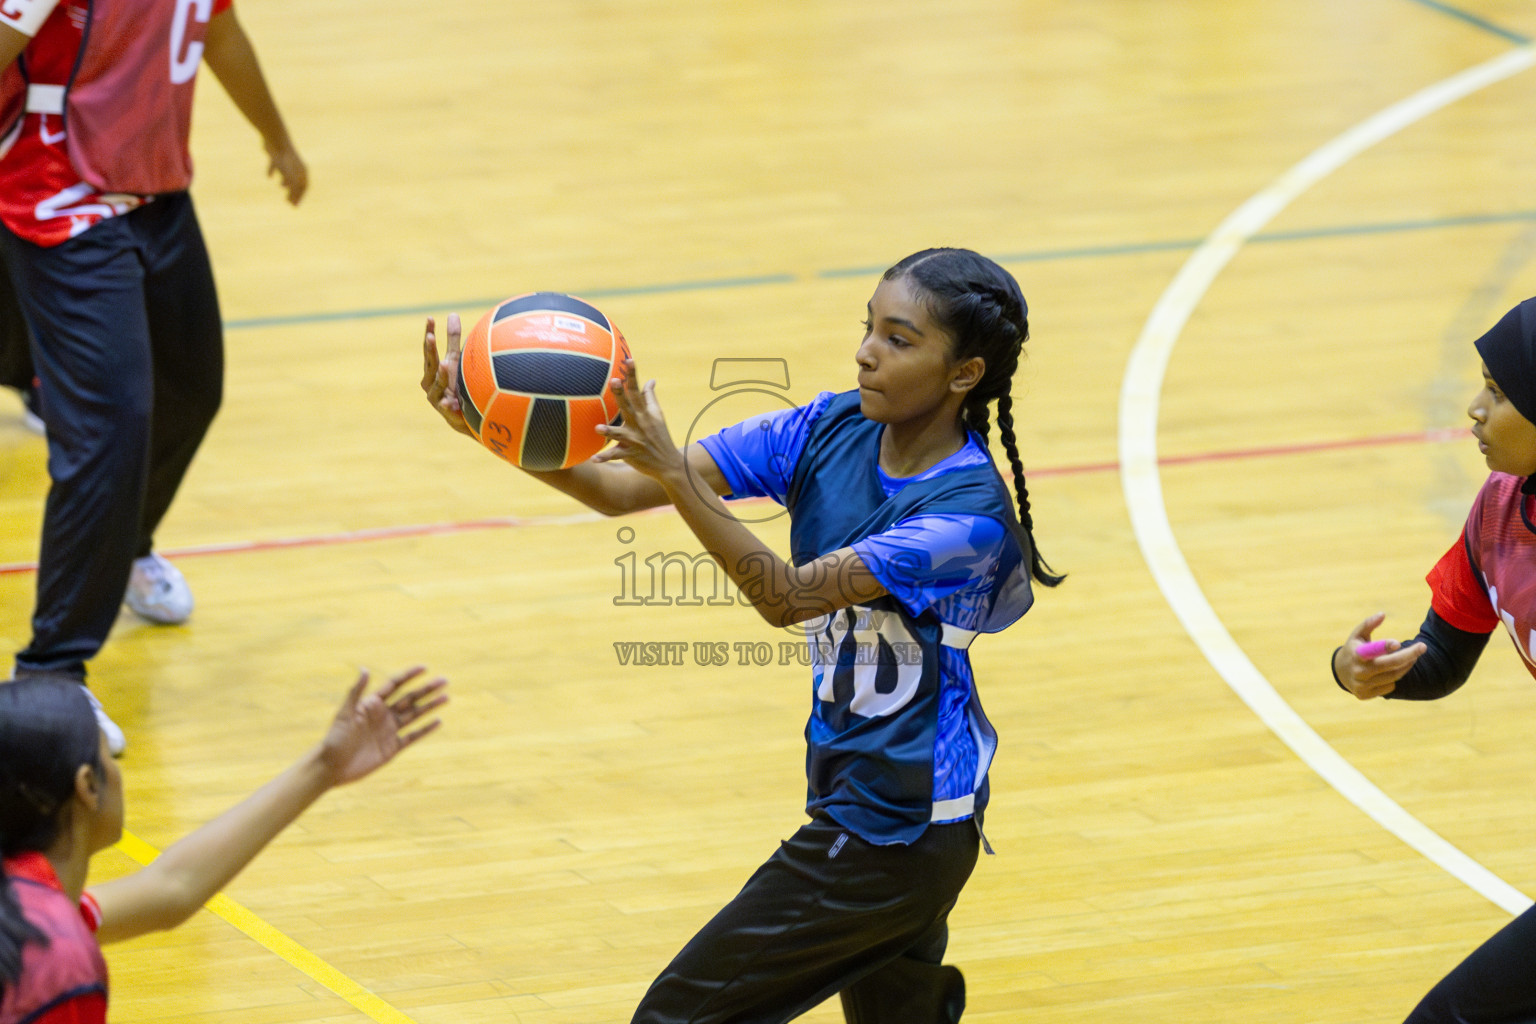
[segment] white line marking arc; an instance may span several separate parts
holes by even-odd
[[[1173,534],[1164,503],[1156,452],[1159,399],[1169,357],[1189,317],[1235,253],[1304,191],[1370,147],[1457,100],[1536,65],[1536,48],[1525,45],[1435,84],[1374,115],[1319,148],[1233,212],[1190,256],[1151,312],[1127,364],[1120,397],[1119,440],[1122,486],[1138,544],[1162,593],[1190,636],[1229,686],[1304,763],[1380,825],[1465,884],[1513,915],[1532,907],[1532,901],[1408,813],[1334,750],[1283,700],[1230,635],[1196,582]]]

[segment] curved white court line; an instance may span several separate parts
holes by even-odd
[[[1191,255],[1152,310],[1129,360],[1120,395],[1119,444],[1122,484],[1137,541],[1162,593],[1190,636],[1234,692],[1316,773],[1383,827],[1498,906],[1515,915],[1532,906],[1532,901],[1405,811],[1334,750],[1280,697],[1227,631],[1191,573],[1171,529],[1163,499],[1156,450],[1159,397],[1169,357],[1189,317],[1215,279],[1244,243],[1308,188],[1374,144],[1459,99],[1536,65],[1536,48],[1523,46],[1429,87],[1375,115],[1322,146],[1235,210]]]

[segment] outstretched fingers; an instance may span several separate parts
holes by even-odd
[[[380,699],[387,701],[408,682],[425,672],[425,666],[417,665],[406,669],[392,676],[386,685],[379,690]]]
[[[458,313],[449,313],[446,319],[446,348],[440,359],[437,347],[435,319],[429,315],[426,319],[423,346],[423,374],[421,387],[432,396],[435,388],[438,397],[445,393],[451,394],[450,369],[457,367],[461,354],[461,321]]]
[[[434,719],[426,724],[410,732],[401,734],[399,738],[400,742],[400,748],[403,749],[415,743],[436,730],[442,725],[441,719]]]
[[[367,689],[370,679],[370,675],[367,669],[360,669],[358,677],[344,697],[341,711],[345,714],[355,710]]]
[[[655,379],[649,380],[642,386],[639,382],[633,358],[626,358],[621,365],[621,376],[613,381],[613,390],[618,400],[625,426],[634,425],[633,435],[640,436],[646,434],[648,425],[661,419],[660,404],[656,394],[657,383]],[[622,434],[621,429],[607,432],[616,436]]]
[[[447,702],[448,698],[444,690],[447,684],[446,679],[440,677],[428,683],[410,691],[400,699],[389,704],[390,711],[396,718],[397,728],[405,726],[429,714]]]
[[[1350,639],[1358,644],[1370,641],[1373,632],[1384,622],[1386,612],[1377,612],[1368,617],[1357,625],[1350,634]]]
[[[635,365],[633,359],[626,357],[618,367],[619,375],[610,381],[610,388],[617,400],[625,423],[629,422],[636,407],[636,399],[638,392],[636,381]]]
[[[423,373],[421,381],[421,388],[431,397],[433,384],[437,381],[441,363],[438,352],[435,331],[435,319],[429,315],[425,322],[425,328],[423,342]]]
[[[593,457],[594,462],[605,462],[624,459],[632,452],[633,444],[642,437],[637,430],[639,423],[637,411],[634,364],[632,358],[625,358],[618,367],[618,375],[609,381],[609,388],[615,397],[620,411],[619,423],[615,424],[598,424],[596,431],[614,443]]]
[[[423,340],[423,371],[421,386],[434,410],[457,432],[470,436],[475,436],[464,417],[456,380],[461,354],[461,322],[458,313],[449,313],[446,319],[446,349],[440,358],[438,353],[436,323],[432,317],[427,317]]]
[[[448,698],[444,691],[447,685],[447,679],[439,677],[401,693],[402,689],[410,682],[420,677],[426,670],[424,666],[417,665],[396,674],[375,695],[394,720],[394,727],[398,730],[430,713],[447,702]]]
[[[651,379],[646,383],[641,391],[641,396],[646,413],[660,420],[661,416],[660,404],[656,392],[657,383],[655,379]]]

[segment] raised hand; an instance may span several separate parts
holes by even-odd
[[[1415,643],[1405,647],[1395,639],[1376,642],[1385,646],[1384,652],[1373,657],[1362,656],[1362,646],[1372,642],[1371,635],[1384,621],[1385,613],[1376,613],[1360,623],[1351,632],[1344,645],[1334,652],[1333,671],[1341,686],[1360,700],[1367,700],[1391,693],[1397,683],[1410,669],[1427,648],[1424,643]]]
[[[592,457],[592,462],[624,461],[642,474],[664,483],[670,475],[681,481],[686,473],[684,454],[672,441],[656,392],[656,383],[653,379],[641,387],[638,383],[634,361],[626,358],[621,368],[622,376],[613,380],[610,385],[618,400],[623,422],[617,425],[601,425],[596,428],[615,443]]]
[[[320,755],[336,786],[360,779],[387,763],[402,751],[436,729],[441,721],[435,718],[413,729],[408,728],[447,702],[446,680],[440,677],[406,690],[407,684],[425,673],[424,667],[416,666],[395,676],[380,690],[368,694],[369,674],[363,671],[344,699],[321,744]]]
[[[437,348],[434,318],[427,317],[423,345],[423,372],[421,386],[432,406],[455,431],[474,437],[463,415],[457,388],[458,367],[461,354],[461,322],[458,313],[449,313],[446,319],[447,349],[440,360]]]

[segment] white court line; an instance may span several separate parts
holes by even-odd
[[[1171,529],[1163,499],[1156,450],[1159,398],[1168,360],[1186,322],[1216,278],[1244,243],[1307,189],[1374,144],[1463,97],[1536,65],[1536,49],[1525,45],[1429,87],[1362,122],[1315,151],[1233,212],[1191,255],[1153,309],[1129,359],[1120,397],[1119,444],[1122,484],[1137,541],[1162,593],[1190,636],[1234,692],[1315,772],[1384,828],[1501,908],[1517,915],[1533,902],[1405,811],[1334,750],[1281,698],[1226,630],[1191,573]]]

